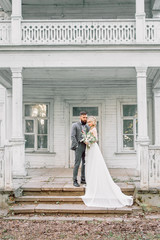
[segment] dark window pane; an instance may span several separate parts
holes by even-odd
[[[123,138],[123,147],[126,148],[133,148],[134,146],[134,136],[132,135],[124,135]]]
[[[123,105],[123,116],[132,116],[136,117],[137,115],[137,105]]]
[[[48,120],[40,119],[38,119],[38,134],[47,134],[48,130],[47,132],[47,125],[48,127],[47,123],[48,125]]]
[[[26,140],[25,144],[25,148],[34,148],[34,135],[25,135],[25,140]]]
[[[83,111],[87,112],[87,115],[92,116],[90,115],[94,116],[98,116],[98,107],[73,107],[73,116],[79,116],[81,111]]]
[[[47,148],[47,143],[48,139],[47,141],[47,136],[38,136],[38,149],[42,149]]]
[[[34,121],[32,120],[27,120],[25,121],[26,125],[25,132],[28,133],[33,133],[34,131]]]
[[[48,105],[42,104],[36,104],[32,105],[25,105],[25,116],[36,117],[47,117],[48,115]]]
[[[123,120],[123,134],[133,134],[133,120]]]

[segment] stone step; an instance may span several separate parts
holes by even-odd
[[[69,204],[79,203],[83,204],[83,202],[80,196],[21,196],[23,197],[15,198],[15,202],[18,203],[51,203],[51,202],[56,204],[71,203]]]
[[[66,215],[70,214],[77,215],[77,214],[84,215],[94,215],[101,214],[99,215],[113,214],[117,215],[118,214],[122,215],[125,214],[131,214],[135,211],[140,211],[140,208],[136,206],[119,208],[114,208],[110,209],[104,208],[88,207],[84,205],[80,204],[65,204],[61,205],[57,204],[36,204],[28,205],[30,204],[24,205],[15,205],[14,206],[10,208],[10,213],[19,214],[45,214],[47,215],[52,214],[50,215],[59,214],[63,214],[61,215],[68,214]]]
[[[39,195],[46,196],[79,196],[84,195],[85,189],[84,185],[77,188],[78,187],[73,187],[72,184],[68,184],[61,187],[60,187],[52,185],[45,185],[40,187],[32,185],[26,185],[22,187],[24,197],[25,196],[41,196]],[[121,188],[122,192],[127,195],[133,195],[135,188],[135,186],[134,185],[130,185],[118,184]]]

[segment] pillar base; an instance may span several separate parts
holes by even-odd
[[[25,167],[25,143],[24,139],[13,139],[13,138],[11,139],[12,145],[12,151],[13,167],[13,177],[16,178],[21,178],[27,175],[27,173]]]

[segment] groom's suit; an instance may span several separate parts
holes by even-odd
[[[72,142],[71,147],[72,150],[75,150],[75,162],[73,172],[73,181],[76,181],[77,179],[78,171],[80,164],[82,158],[81,176],[81,179],[85,179],[85,154],[86,144],[83,142],[80,141],[83,139],[82,132],[82,130],[86,132],[90,131],[89,130],[89,126],[87,125],[82,125],[82,123],[81,122],[77,122],[72,125],[71,134],[71,138]]]

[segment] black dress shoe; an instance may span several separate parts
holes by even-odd
[[[73,186],[78,187],[80,187],[79,183],[76,181],[74,181],[73,184]]]
[[[86,183],[85,179],[81,179],[81,184],[86,184]]]

